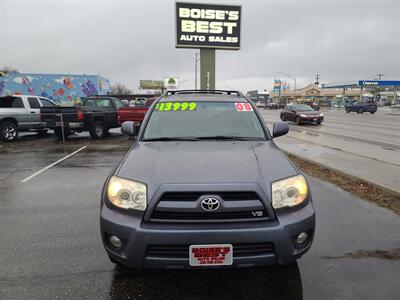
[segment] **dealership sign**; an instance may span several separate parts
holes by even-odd
[[[237,50],[240,49],[241,15],[241,6],[204,4],[176,2],[176,47],[181,48],[217,48]]]

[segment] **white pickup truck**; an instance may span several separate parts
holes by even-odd
[[[29,95],[12,95],[8,96],[0,97],[0,140],[7,142],[13,142],[18,136],[18,132],[27,131],[37,132],[40,134],[46,133],[47,129],[47,124],[41,121],[40,114],[40,107],[53,107],[57,106],[54,102],[48,99],[41,97]]]

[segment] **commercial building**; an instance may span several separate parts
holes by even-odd
[[[357,82],[339,84],[327,84],[320,86],[313,84],[308,85],[302,88],[294,90],[285,90],[275,89],[270,92],[270,97],[274,103],[302,103],[311,101],[330,106],[336,104],[341,105],[347,102],[351,102],[357,100],[374,100],[379,101],[381,105],[392,104],[400,100],[400,95],[398,86],[400,86],[400,81],[374,81],[360,80]]]
[[[270,93],[270,96],[273,100],[273,102],[298,103],[302,103],[310,101],[317,102],[323,102],[330,103],[333,101],[337,101],[342,99],[346,99],[350,101],[359,99],[360,97],[361,89],[359,88],[346,89],[340,88],[335,89],[329,88],[322,88],[314,84],[310,84],[303,88],[298,89],[294,90],[281,90],[280,93],[274,93],[273,89]]]
[[[109,80],[97,75],[82,75],[60,74],[45,74],[23,73],[10,73],[0,77],[0,96],[4,96],[14,94],[22,94],[43,96],[63,105],[71,105],[84,97],[109,94],[111,90]]]

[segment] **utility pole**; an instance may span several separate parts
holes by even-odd
[[[197,72],[198,61],[200,60],[199,55],[199,54],[197,51],[195,54],[195,90],[197,90],[197,85],[198,79],[197,81],[198,70]]]
[[[316,74],[316,80],[315,85],[319,85],[319,83],[320,75],[318,74]]]
[[[379,73],[375,75],[378,76],[378,80],[382,80],[380,79],[385,75],[381,73]]]

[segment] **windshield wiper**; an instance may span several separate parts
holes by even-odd
[[[245,137],[235,136],[217,135],[219,136],[207,136],[197,137],[198,140],[234,140],[249,141],[250,139]]]
[[[156,138],[151,138],[143,139],[143,141],[196,141],[200,140],[198,138],[186,137],[160,137]]]

